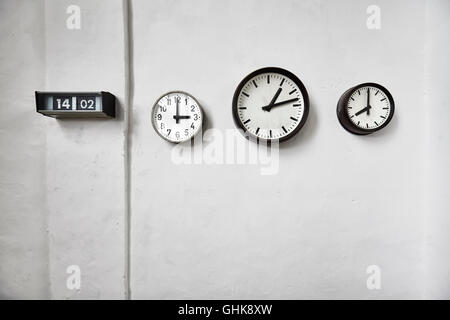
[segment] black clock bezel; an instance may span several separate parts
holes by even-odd
[[[243,130],[244,134],[247,139],[256,140],[256,142],[263,141],[270,143],[270,142],[278,140],[280,142],[286,141],[294,136],[299,132],[306,122],[308,117],[310,104],[309,99],[308,93],[305,87],[301,81],[296,75],[289,71],[285,69],[277,67],[265,67],[254,71],[249,74],[240,82],[235,91],[233,96],[232,107],[233,119],[237,127]],[[238,109],[237,105],[239,94],[244,86],[248,83],[248,81],[254,77],[264,73],[277,73],[282,75],[288,78],[296,84],[300,90],[302,94],[304,102],[303,111],[303,115],[301,120],[297,126],[292,132],[285,136],[279,139],[272,139],[260,138],[249,132],[247,130],[243,124],[240,120],[238,114]]]
[[[362,135],[367,135],[382,129],[388,125],[392,119],[395,111],[395,105],[394,100],[391,94],[388,89],[381,85],[376,83],[370,82],[366,82],[352,87],[344,92],[338,102],[337,107],[337,116],[339,121],[343,128],[353,134]],[[348,114],[347,107],[349,100],[352,94],[361,88],[366,86],[374,87],[378,89],[384,93],[388,99],[390,104],[391,109],[387,119],[381,126],[375,128],[369,129],[361,128],[355,125],[350,119]]]

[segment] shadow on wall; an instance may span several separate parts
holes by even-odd
[[[292,138],[286,141],[279,144],[280,150],[293,148],[294,147],[301,147],[307,143],[312,143],[313,139],[312,139],[317,132],[318,128],[318,119],[317,114],[315,110],[316,106],[313,99],[310,96],[310,106],[309,111],[308,118],[303,128]]]

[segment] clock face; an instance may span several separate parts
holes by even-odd
[[[203,117],[202,109],[196,99],[187,93],[179,91],[174,91],[161,96],[154,105],[152,111],[152,123],[155,130],[161,137],[168,141],[177,143],[186,141],[191,139],[201,128]]]
[[[339,101],[338,106],[338,117],[342,125],[350,132],[363,135],[371,133],[380,130],[388,124],[392,118],[394,113],[394,102],[392,96],[387,89],[380,85],[375,83],[365,83],[354,87],[346,91]]]
[[[375,129],[381,127],[389,118],[392,108],[390,100],[385,92],[377,87],[371,86],[363,86],[353,91],[348,100],[347,107],[347,113],[351,122],[358,127],[364,129]]]
[[[309,110],[309,101],[307,92],[303,84],[295,75],[288,71],[280,68],[264,68],[256,71],[247,76],[239,85],[236,90],[233,100],[233,114],[236,125],[247,133],[249,137],[267,141],[276,140],[283,141],[288,139],[295,135],[303,126],[307,118]]]

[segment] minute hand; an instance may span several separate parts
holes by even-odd
[[[288,100],[287,100],[272,104],[272,105],[263,106],[262,109],[265,110],[269,110],[274,107],[286,104],[300,100],[297,98],[293,98]]]

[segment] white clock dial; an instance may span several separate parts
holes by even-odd
[[[152,123],[155,130],[160,136],[168,141],[177,143],[189,140],[201,129],[203,119],[203,115],[201,107],[194,97],[184,92],[178,91],[170,92],[160,97],[154,105],[152,111]]]
[[[297,133],[303,125],[306,120],[309,109],[309,102],[306,90],[301,82],[296,76],[285,70],[278,68],[265,68],[256,71],[245,78],[237,88],[233,102],[233,112],[236,124],[251,136],[259,139],[268,140],[285,140],[291,137]]]
[[[375,129],[381,127],[390,118],[390,114],[392,109],[390,100],[386,93],[379,88],[371,86],[364,86],[355,90],[350,96],[346,107],[348,116],[352,123],[359,128],[366,129]]]

